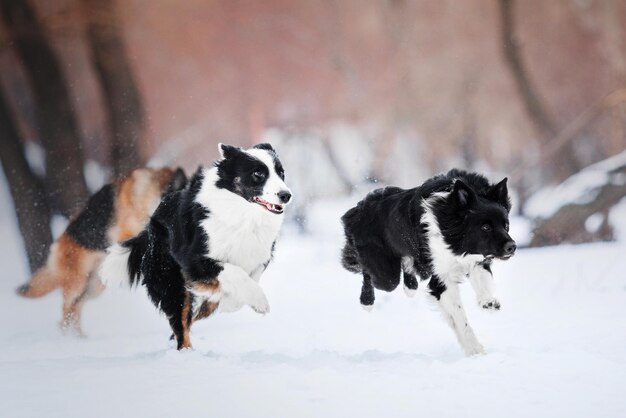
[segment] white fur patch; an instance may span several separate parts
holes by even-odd
[[[454,283],[449,286],[446,283],[447,290],[442,293],[438,304],[446,322],[450,325],[466,355],[471,356],[484,353],[484,349],[478,340],[471,326],[469,325],[467,317],[461,303],[461,299],[459,293],[458,284]]]
[[[455,255],[445,241],[437,220],[430,206],[433,200],[445,198],[449,193],[445,192],[435,194],[427,200],[423,202],[424,213],[422,216],[421,221],[427,225],[427,235],[432,261],[434,273],[440,276],[444,276],[455,277],[460,280],[467,275],[476,263],[481,262],[484,258],[482,255],[476,254]]]
[[[403,257],[402,258],[402,268],[404,272],[414,275],[416,274],[414,266],[414,258],[410,256],[405,256]]]
[[[123,283],[128,283],[129,274],[128,271],[128,259],[130,254],[130,250],[118,244],[114,244],[107,249],[107,254],[100,266],[98,270],[98,274],[103,284],[110,286],[118,286]]]
[[[219,307],[220,311],[225,312],[230,312],[238,310],[244,305],[248,305],[257,312],[264,314],[269,312],[269,304],[265,295],[258,283],[251,279],[247,273],[239,267],[231,264],[225,264],[224,269],[217,278],[220,283],[221,297]]]
[[[221,262],[233,264],[241,268],[249,275],[271,259],[272,246],[278,236],[284,215],[272,213],[255,203],[248,202],[240,196],[225,189],[216,188],[217,176],[217,168],[205,170],[202,187],[195,201],[210,210],[209,217],[201,222],[201,226],[209,238],[209,253],[205,256]]]
[[[403,284],[403,289],[406,295],[411,298],[414,297],[417,291],[416,289],[411,289],[407,287],[407,286]]]
[[[403,271],[411,275],[416,276],[416,273],[414,265],[414,258],[410,256],[403,256],[401,262]],[[415,295],[417,290],[408,288],[403,281],[403,289],[406,295],[411,298]]]
[[[487,309],[490,302],[494,308],[497,304],[499,310],[500,305],[494,294],[494,282],[492,274],[488,271],[480,264],[476,264],[471,270],[469,274],[469,278],[477,298],[478,305]]]
[[[373,304],[371,305],[365,305],[361,304],[362,307],[365,311],[370,312],[373,310],[374,306]]]
[[[424,213],[421,221],[427,225],[427,235],[434,273],[445,284],[446,290],[439,296],[438,305],[446,321],[452,328],[460,344],[468,356],[484,353],[484,349],[476,337],[474,332],[468,322],[459,293],[458,285],[466,275],[470,274],[479,262],[485,258],[481,255],[470,254],[459,256],[454,254],[444,239],[437,220],[430,205],[437,199],[445,199],[449,193],[445,192],[436,194],[423,202]]]

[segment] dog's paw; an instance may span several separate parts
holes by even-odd
[[[265,315],[265,314],[269,313],[270,309],[269,303],[265,295],[262,291],[255,292],[255,293],[251,299],[248,304],[255,312]]]
[[[480,305],[483,309],[490,310],[500,310],[501,306],[500,302],[495,298],[493,298],[489,299],[479,300],[479,307]]]
[[[372,304],[368,305],[364,304],[361,304],[362,307],[365,311],[370,312],[373,310],[374,305]]]
[[[417,289],[413,289],[409,287],[406,286],[406,283],[403,287],[403,289],[406,295],[411,298],[414,297],[417,291]]]
[[[486,353],[483,346],[479,343],[475,344],[477,345],[471,347],[467,347],[464,349],[466,356],[470,357],[482,355],[486,354]]]
[[[466,355],[466,356],[470,357],[485,354],[485,350],[481,343],[476,339],[474,338],[469,341],[467,341],[464,345],[463,343],[463,348]]]

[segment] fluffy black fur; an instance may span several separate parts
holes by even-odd
[[[114,212],[115,190],[114,184],[107,184],[89,198],[85,209],[74,219],[69,224],[66,230],[67,233],[72,239],[83,247],[91,250],[104,251],[110,244],[107,234],[110,226],[113,221]]]
[[[395,187],[388,187],[373,191],[342,217],[346,239],[342,254],[342,264],[347,270],[364,275],[360,303],[371,306],[374,302],[374,288],[386,291],[393,291],[399,283],[402,274],[405,286],[409,289],[417,289],[417,274],[423,280],[429,279],[434,274],[426,227],[423,222],[424,202],[428,203],[437,220],[445,242],[455,255],[480,254],[485,257],[485,269],[493,257],[509,258],[515,250],[515,244],[508,233],[508,216],[511,206],[505,179],[493,186],[481,175],[454,169],[447,173],[433,177],[418,187],[407,190]],[[438,299],[446,286],[436,278],[429,283],[429,292]],[[402,262],[403,257],[412,257],[413,265],[403,267]],[[434,194],[448,192],[447,196],[439,198]]]

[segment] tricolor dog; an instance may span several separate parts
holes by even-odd
[[[128,239],[141,231],[164,194],[177,190],[185,186],[187,179],[182,169],[160,168],[162,169],[142,168],[133,171],[127,176],[113,183],[105,185],[89,199],[84,209],[71,220],[63,234],[52,245],[45,265],[34,274],[28,283],[18,288],[17,293],[22,296],[32,298],[42,297],[58,287],[63,290],[63,318],[61,322],[62,328],[72,330],[81,335],[80,318],[81,310],[85,301],[100,294],[103,288],[95,273],[105,255],[105,250],[111,245],[119,241]]]
[[[189,332],[193,322],[211,315],[218,307],[223,311],[235,311],[246,305],[263,315],[269,311],[268,301],[258,282],[271,260],[282,223],[284,209],[291,199],[290,189],[285,184],[283,167],[275,151],[270,144],[259,144],[247,150],[220,143],[219,148],[222,158],[211,167],[198,169],[185,189],[165,196],[145,229],[137,236],[112,248],[101,270],[102,280],[109,281],[126,277],[133,284],[140,283],[144,285],[153,303],[163,311],[168,319],[179,349],[191,347]]]

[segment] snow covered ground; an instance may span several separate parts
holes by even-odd
[[[288,228],[277,249],[276,259],[261,280],[273,310],[263,318],[247,308],[237,313],[216,315],[195,325],[191,336],[196,350],[178,353],[168,341],[169,327],[148,301],[143,290],[109,289],[102,297],[87,304],[84,313],[85,339],[61,336],[56,325],[60,318],[61,296],[57,293],[40,300],[19,299],[12,291],[28,277],[5,191],[0,189],[0,266],[0,330],[0,417],[176,417],[180,416],[247,417],[510,417],[626,417],[626,242],[520,251],[512,260],[493,265],[503,310],[495,313],[479,310],[468,282],[462,289],[470,320],[488,353],[476,358],[465,358],[451,331],[421,291],[411,300],[399,289],[390,294],[379,293],[374,311],[367,313],[358,305],[360,279],[342,270],[338,261],[341,238],[338,217],[352,202],[318,202],[310,220],[313,236],[301,237]]]

